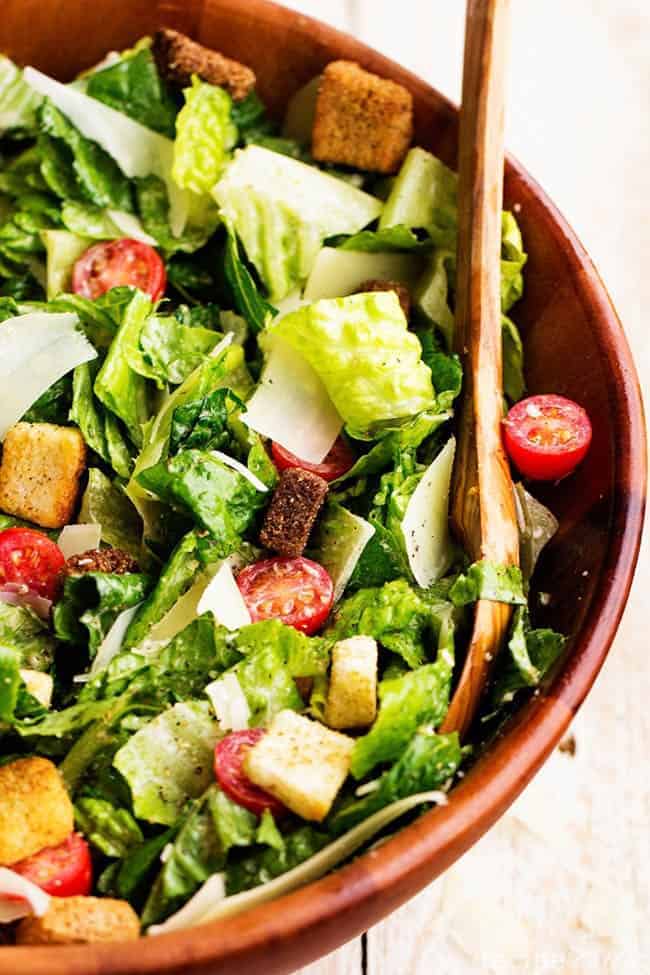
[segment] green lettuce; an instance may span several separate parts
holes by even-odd
[[[55,643],[47,623],[29,609],[0,602],[0,646],[16,653],[20,662],[20,667],[32,670],[48,671],[53,661]]]
[[[148,128],[173,138],[175,129],[176,105],[160,79],[154,59],[149,49],[143,48],[133,53],[129,52],[118,60],[99,71],[95,71],[88,77],[85,90],[88,95],[127,115]]]
[[[515,502],[519,532],[520,563],[523,577],[526,581],[530,580],[542,550],[558,530],[558,522],[553,513],[527,491],[520,482],[514,485]]]
[[[303,825],[284,836],[282,847],[272,846],[264,850],[253,853],[227,865],[226,874],[226,894],[230,896],[263,884],[285,873],[311,857],[331,841],[331,837],[326,832],[307,825]]]
[[[181,234],[173,234],[171,227],[170,205],[166,186],[162,179],[154,175],[134,179],[136,207],[145,232],[157,240],[159,246],[168,257],[178,252],[192,253],[202,247],[214,232],[218,222],[218,216],[215,208],[209,205],[200,213],[192,213]],[[168,277],[171,284],[178,288],[178,275],[174,265],[168,265]]]
[[[363,230],[356,234],[341,238],[335,238],[326,242],[326,246],[335,246],[342,250],[369,252],[422,251],[431,249],[432,244],[430,239],[417,236],[411,228],[403,225],[394,225],[376,230]]]
[[[141,537],[142,533],[141,520],[136,509],[122,489],[97,468],[90,468],[88,472],[88,481],[82,500],[79,516],[80,523],[92,523],[101,525],[101,539],[107,544],[125,551],[138,559],[142,553]]]
[[[13,722],[22,679],[20,675],[20,656],[15,649],[6,646],[0,643],[0,734],[2,730],[1,722]]]
[[[133,465],[132,451],[120,425],[120,421],[111,413],[107,411],[94,395],[93,386],[100,364],[96,361],[91,364],[83,364],[75,369],[73,380],[73,396],[69,417],[80,429],[87,445],[99,455],[120,477],[128,479]]]
[[[237,154],[213,192],[224,218],[234,229],[273,300],[280,299],[306,280],[324,238],[339,233],[356,233],[377,217],[382,203],[345,182],[297,160],[252,144]]]
[[[519,690],[537,686],[559,657],[566,643],[565,637],[551,629],[531,629],[527,607],[517,607],[514,614],[507,646],[507,652],[500,657],[490,697],[490,703],[495,710],[511,702]]]
[[[232,228],[228,225],[224,261],[224,270],[227,283],[230,290],[233,304],[238,313],[243,317],[254,333],[262,331],[270,318],[275,314],[275,310],[262,296],[251,274],[242,259],[237,238]]]
[[[149,577],[138,573],[115,574],[96,572],[90,572],[79,575],[68,575],[65,580],[62,596],[55,605],[53,613],[54,630],[58,639],[83,646],[88,645],[91,658],[95,655],[103,639],[119,614],[124,610],[137,605],[144,599],[152,585]]]
[[[502,319],[502,354],[503,388],[505,395],[512,404],[522,398],[526,392],[526,386],[523,365],[524,354],[522,341],[518,329],[512,320],[503,314]]]
[[[176,120],[176,133],[172,174],[178,185],[199,194],[208,194],[218,181],[229,159],[230,152],[237,142],[238,135],[237,128],[231,118],[232,99],[224,89],[206,83],[194,76],[190,87],[184,89],[185,103]]]
[[[484,559],[469,566],[466,572],[458,576],[449,590],[449,597],[455,606],[464,606],[482,599],[517,605],[526,605],[527,599],[523,589],[522,573],[518,566],[497,565]]]
[[[72,382],[69,374],[60,379],[46,390],[21,418],[24,422],[37,423],[49,423],[63,425],[67,423],[72,400]]]
[[[55,298],[62,293],[70,290],[72,286],[72,274],[74,265],[78,259],[88,248],[88,240],[66,230],[50,229],[39,232],[45,249],[46,255],[46,290],[48,300]]]
[[[180,385],[203,360],[223,336],[219,332],[199,326],[189,326],[184,324],[174,315],[152,315],[144,323],[139,336],[139,348],[131,361],[131,366],[140,374],[155,381],[160,389],[164,389],[168,384]]]
[[[143,726],[119,749],[114,758],[113,765],[123,776],[131,790],[135,815],[148,822],[172,825],[189,799],[198,797],[207,787],[212,779],[214,746],[220,736],[218,725],[207,702],[189,702],[176,704]]]
[[[173,412],[169,446],[171,455],[183,449],[223,450],[227,448],[233,449],[233,435],[229,424],[234,414],[244,407],[244,403],[229,389],[224,387],[213,391],[204,396],[176,408]]]
[[[421,359],[421,346],[416,336],[410,332],[396,295],[392,292],[353,295],[339,299],[323,300],[301,308],[275,321],[267,330],[269,335],[281,337],[306,359],[319,375],[352,436],[363,439],[370,437],[382,423],[420,413],[434,404],[434,394],[430,371]]]
[[[463,758],[463,750],[460,745],[457,733],[445,734],[436,734],[431,727],[425,726],[418,729],[395,764],[377,780],[375,789],[361,798],[342,803],[329,817],[327,823],[329,829],[336,835],[340,835],[382,808],[398,800],[417,793],[441,787],[454,776]]]
[[[93,846],[108,857],[122,858],[144,841],[139,825],[127,809],[116,807],[106,799],[89,796],[77,798],[75,805],[75,824]]]
[[[457,175],[434,156],[423,149],[416,147],[409,151],[394,182],[380,218],[379,229],[383,230],[401,225],[411,228],[423,228],[437,244],[454,246],[457,222]]]
[[[36,111],[42,99],[23,81],[22,72],[8,57],[0,54],[0,137],[6,133],[16,133],[22,136],[36,132]]]
[[[512,213],[505,210],[502,214],[501,282],[501,302],[503,311],[507,312],[511,307],[523,295],[523,278],[522,271],[528,257],[524,251],[522,235],[516,220]]]

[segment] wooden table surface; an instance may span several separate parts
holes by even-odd
[[[647,537],[633,591],[615,644],[599,680],[574,724],[575,755],[557,751],[511,811],[453,868],[410,903],[360,939],[302,971],[302,975],[506,975],[644,975],[650,971],[650,780],[647,757],[650,746],[650,681],[647,594],[650,571]],[[650,379],[650,344],[641,312],[650,308],[650,13],[647,0],[518,0],[514,5],[507,144],[542,184],[582,238],[608,286],[633,348],[644,388]],[[287,4],[349,31],[412,69],[457,101],[459,95],[464,3],[460,0],[283,0]]]

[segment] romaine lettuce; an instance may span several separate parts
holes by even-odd
[[[527,598],[523,589],[523,580],[520,568],[514,565],[500,565],[484,560],[471,564],[464,574],[458,575],[449,591],[449,597],[455,606],[464,606],[482,599],[516,605],[527,605]]]
[[[113,623],[121,612],[140,603],[145,597],[151,587],[151,580],[145,575],[138,573],[115,574],[95,572],[89,572],[78,575],[68,575],[65,580],[62,596],[55,605],[53,618],[55,634],[59,640],[87,647],[92,659]]]
[[[506,651],[498,661],[496,674],[490,697],[493,708],[498,709],[511,702],[519,690],[537,686],[558,658],[566,643],[565,637],[550,629],[531,629],[528,610],[524,605],[515,609]]]
[[[22,135],[34,132],[36,128],[36,111],[41,100],[23,80],[22,71],[7,57],[0,55],[0,136],[15,129]]]
[[[87,239],[65,230],[50,229],[41,231],[40,235],[44,245],[46,254],[46,271],[47,279],[46,284],[47,300],[53,299],[58,295],[71,289],[73,267],[78,258],[88,249],[89,243]]]
[[[137,511],[121,487],[111,482],[105,474],[96,467],[88,470],[88,483],[83,496],[79,517],[79,522],[100,524],[102,541],[107,544],[123,550],[138,558],[142,555],[141,537],[142,533],[141,521]]]
[[[161,81],[151,51],[145,47],[133,52],[128,52],[106,67],[89,75],[85,88],[86,94],[123,113],[150,129],[172,138],[175,130],[176,104]]]
[[[143,842],[142,832],[136,821],[127,809],[117,807],[104,798],[85,796],[79,798],[75,804],[75,824],[94,847],[108,857],[123,858],[134,848]]]
[[[352,436],[362,439],[372,437],[383,422],[412,416],[431,407],[435,401],[430,371],[421,359],[421,346],[416,336],[409,331],[395,292],[379,292],[317,302],[299,309],[273,322],[267,329],[268,334],[283,339],[305,358],[320,377]]]
[[[172,171],[173,178],[179,186],[198,194],[207,194],[214,188],[228,161],[230,152],[237,142],[238,135],[237,128],[231,118],[232,99],[225,89],[208,84],[194,76],[190,87],[184,89],[185,103],[177,118]]]

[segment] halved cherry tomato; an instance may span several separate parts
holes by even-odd
[[[44,534],[33,529],[16,527],[0,531],[0,590],[4,584],[17,584],[26,586],[29,590],[51,600],[55,599],[60,586],[61,573],[65,565],[65,557],[57,545]]]
[[[286,813],[286,808],[279,800],[251,782],[243,770],[243,762],[247,751],[261,739],[266,732],[260,727],[230,733],[218,743],[215,749],[215,773],[218,783],[226,794],[234,801],[257,815],[261,815],[267,809],[276,817]]]
[[[320,628],[329,614],[333,601],[333,583],[327,571],[318,563],[303,557],[292,558],[275,557],[249,565],[241,571],[236,580],[253,622],[275,618],[307,634],[312,634]]]
[[[356,459],[350,446],[342,437],[338,437],[327,455],[321,463],[315,464],[303,461],[276,442],[272,442],[271,452],[274,463],[280,471],[290,468],[297,468],[315,473],[327,481],[333,481],[345,474],[353,465]]]
[[[585,410],[572,400],[553,394],[540,394],[520,401],[512,407],[503,423],[503,433],[506,450],[512,462],[523,475],[534,480],[557,480],[572,472],[583,459],[588,450],[592,435],[591,423]]]
[[[160,256],[151,246],[133,239],[125,238],[117,240],[101,242],[90,247],[76,262],[73,270],[72,283],[74,292],[94,300],[115,286],[130,286],[138,288],[149,295],[153,301],[159,300],[164,294],[166,283],[166,273],[164,264]]]
[[[57,846],[45,848],[31,856],[11,865],[11,869],[53,896],[65,897],[89,894],[92,888],[92,863],[88,843],[79,833],[72,833],[65,841]]]

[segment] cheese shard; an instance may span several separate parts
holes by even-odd
[[[321,379],[303,357],[282,340],[276,339],[272,342],[259,385],[247,405],[247,409],[241,418],[245,424],[258,433],[276,442],[305,462],[320,463],[328,453],[342,428],[343,422],[332,402]]]
[[[416,581],[422,588],[427,588],[443,575],[453,558],[448,522],[449,495],[456,440],[452,437],[427,469],[421,479],[409,501],[401,526],[410,567]]]
[[[251,623],[250,614],[234,578],[230,564],[226,561],[221,566],[205,589],[199,601],[196,614],[200,616],[210,611],[217,622],[232,631]]]
[[[101,525],[94,523],[78,524],[65,526],[57,539],[57,543],[65,558],[69,559],[73,556],[99,548],[101,539]]]
[[[42,394],[61,378],[77,366],[96,358],[96,351],[80,329],[78,317],[72,313],[33,312],[6,320],[0,329],[0,386],[2,393],[0,404],[0,441],[4,440],[7,433]]]
[[[50,903],[50,896],[38,886],[12,870],[4,867],[0,867],[0,923],[8,923],[30,915],[41,917],[46,913]]]
[[[337,504],[328,504],[320,518],[313,548],[313,558],[328,571],[334,586],[334,603],[340,599],[370,538],[374,535],[375,529],[368,521]]]
[[[398,281],[410,288],[415,286],[422,269],[422,259],[410,253],[372,252],[355,251],[329,247],[323,247],[317,257],[305,286],[304,298],[311,302],[323,299],[343,297],[357,292],[363,283],[372,280]]]
[[[236,674],[232,672],[228,672],[205,687],[205,692],[212,705],[220,725],[220,729],[224,732],[248,729],[250,720],[250,709],[245,695]]]

